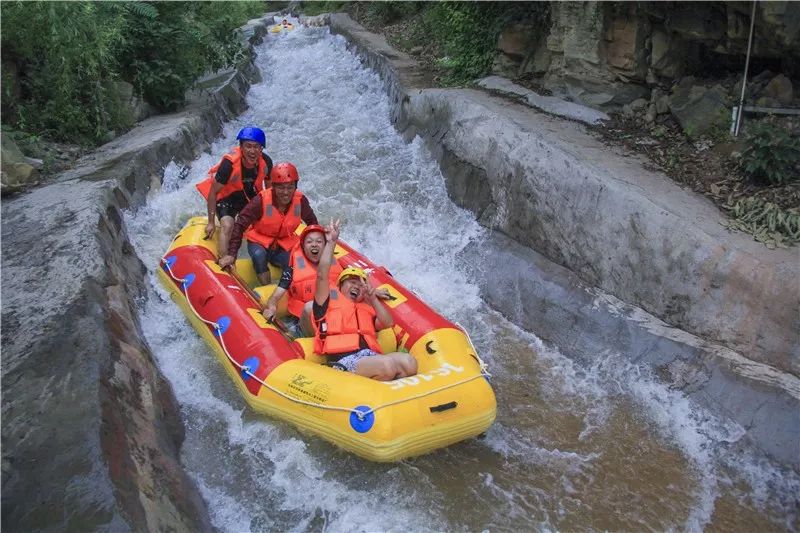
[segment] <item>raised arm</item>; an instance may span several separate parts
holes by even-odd
[[[332,221],[326,229],[326,243],[321,255],[317,271],[314,301],[318,305],[323,306],[330,296],[329,277],[330,268],[333,261],[335,247],[339,236],[340,226],[340,220]]]
[[[376,317],[380,323],[376,325],[376,329],[380,329],[392,327],[394,325],[394,321],[391,315],[381,301],[381,295],[382,293],[374,289],[366,282],[364,282],[368,300],[376,312]]]

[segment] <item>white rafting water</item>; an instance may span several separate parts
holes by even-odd
[[[253,86],[248,96],[249,110],[226,126],[220,140],[186,169],[171,165],[165,169],[163,187],[143,207],[125,216],[130,238],[149,271],[150,297],[140,306],[143,332],[180,403],[187,433],[181,459],[207,501],[214,527],[224,531],[295,531],[612,530],[797,529],[800,479],[749,452],[732,451],[744,431],[737,424],[717,419],[615,354],[592,354],[593,367],[581,367],[487,308],[469,274],[476,267],[459,254],[468,242],[490,239],[469,213],[451,204],[435,160],[418,139],[407,145],[390,125],[388,104],[378,77],[347,51],[344,40],[323,29],[297,28],[293,32],[269,36],[256,50],[264,81]],[[322,222],[334,217],[344,220],[342,238],[376,262],[447,317],[464,325],[490,368],[498,402],[498,418],[486,436],[396,464],[371,464],[278,420],[263,418],[249,411],[219,363],[157,281],[154,272],[172,238],[190,216],[205,215],[205,205],[193,186],[234,142],[237,131],[245,124],[257,124],[267,131],[267,150],[276,161],[291,161],[300,169],[300,184]]]

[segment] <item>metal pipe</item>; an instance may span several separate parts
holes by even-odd
[[[734,137],[738,137],[744,105],[744,101],[746,88],[746,82],[748,73],[750,57],[752,47],[756,10],[757,0],[753,0],[753,5],[751,17],[751,23],[749,35],[745,66],[742,83],[742,87],[734,131]]]

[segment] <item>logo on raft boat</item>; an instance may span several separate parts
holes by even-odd
[[[429,382],[438,376],[443,377],[447,376],[454,372],[457,373],[461,373],[464,371],[464,367],[455,366],[445,362],[442,366],[427,373],[422,373],[392,381],[382,382],[390,387],[391,390],[397,390],[406,386],[415,386],[425,382]]]
[[[296,398],[317,403],[326,403],[330,393],[330,385],[326,383],[315,383],[313,379],[309,378],[303,374],[298,373],[293,376],[287,384],[290,394]]]

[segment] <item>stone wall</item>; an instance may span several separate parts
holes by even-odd
[[[3,525],[10,530],[209,531],[211,527],[204,501],[180,465],[179,454],[184,430],[171,388],[160,373],[141,334],[134,302],[144,294],[143,278],[146,271],[127,238],[121,210],[142,205],[150,187],[170,161],[191,161],[219,135],[223,122],[244,110],[244,96],[256,71],[249,56],[235,69],[215,75],[205,90],[194,94],[191,106],[179,113],[151,118],[119,138],[78,161],[75,168],[58,176],[56,182],[3,201],[2,308],[3,381],[2,434]],[[244,28],[244,38],[255,44],[265,33],[271,17],[252,21]]]
[[[667,89],[684,76],[723,78],[725,70],[742,76],[749,33],[752,4],[748,2],[551,2],[549,27],[542,29],[539,10],[526,21],[518,21],[504,30],[499,39],[495,73],[512,78],[529,75],[538,79],[543,86],[559,94],[569,95],[578,102],[598,108],[613,109],[648,95],[653,87]],[[800,78],[800,2],[761,2],[757,4],[751,76],[756,75],[768,68],[792,78]]]

